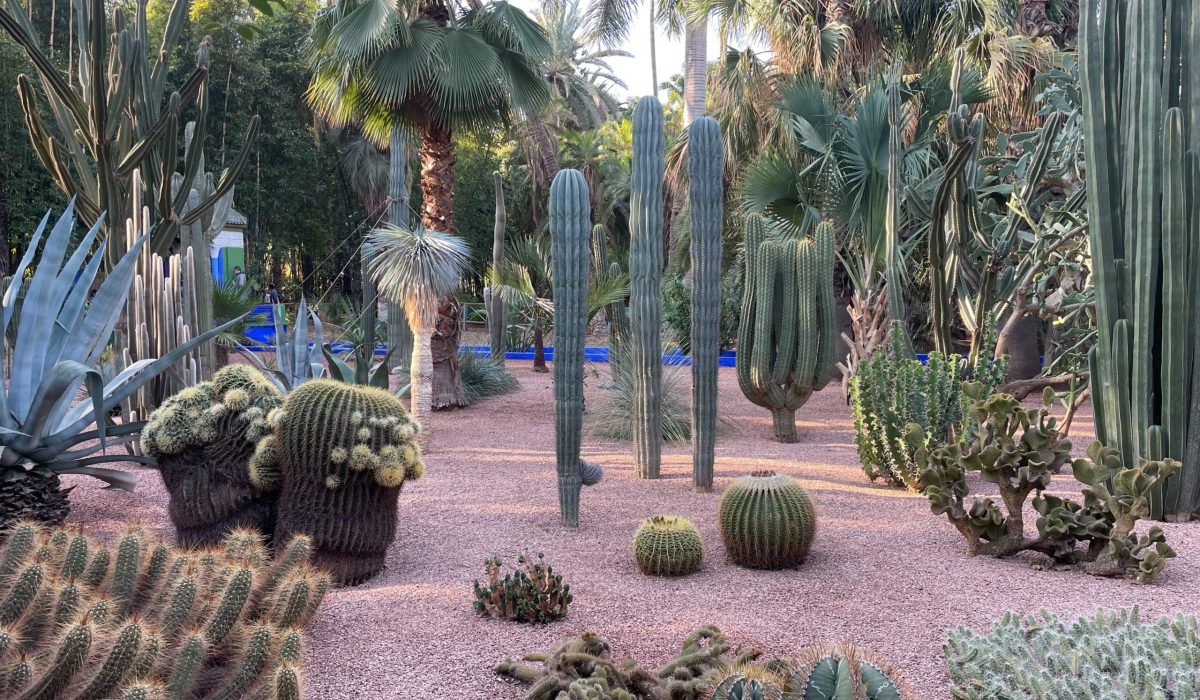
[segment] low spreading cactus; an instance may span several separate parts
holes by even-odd
[[[718,517],[725,545],[731,559],[741,566],[760,569],[779,569],[795,567],[802,563],[810,549],[817,527],[815,508],[806,490],[793,478],[770,471],[759,471],[735,481],[727,488],[720,501]]]
[[[933,513],[946,515],[967,540],[969,553],[1002,557],[1026,550],[1039,552],[1062,564],[1079,564],[1089,573],[1106,576],[1132,575],[1140,582],[1155,580],[1175,553],[1167,543],[1160,527],[1151,527],[1144,535],[1133,532],[1137,521],[1149,513],[1149,497],[1181,467],[1177,460],[1141,461],[1135,468],[1123,465],[1118,451],[1093,442],[1086,458],[1072,461],[1072,473],[1085,487],[1082,502],[1045,493],[1054,472],[1070,460],[1071,443],[1060,436],[1055,419],[1043,408],[1026,409],[1010,394],[986,396],[983,385],[968,383],[963,390],[975,400],[969,411],[977,429],[971,439],[929,448],[922,428],[910,423],[905,436],[923,467],[921,478]],[[993,497],[970,497],[966,474],[977,471],[982,479],[997,485],[1004,511]],[[1023,504],[1033,494],[1032,506],[1038,514],[1036,538],[1025,532]]]
[[[683,576],[699,570],[703,560],[703,546],[699,531],[691,522],[678,516],[665,515],[648,518],[640,525],[634,536],[633,545],[634,557],[639,569],[643,574],[659,576]]]
[[[952,632],[944,649],[955,698],[961,700],[990,700],[1000,698],[1015,700],[1148,700],[1200,698],[1200,628],[1195,617],[1182,615],[1155,621],[1142,621],[1137,608],[1113,613],[1102,611],[1067,624],[1048,612],[1026,617],[1009,612],[984,635],[962,627]]]
[[[0,558],[0,697],[46,700],[57,698],[189,698],[298,697],[302,630],[315,612],[331,581],[306,563],[311,545],[307,538],[292,539],[272,560],[259,533],[242,529],[228,534],[217,549],[175,550],[135,526],[126,530],[111,548],[98,544],[76,529],[46,529],[24,522],[11,530]]]
[[[525,555],[518,557],[518,569],[501,577],[502,563],[498,556],[494,556],[485,561],[486,582],[482,584],[477,580],[473,582],[474,606],[478,614],[525,623],[543,624],[561,619],[566,616],[572,597],[569,584],[565,583],[561,574],[556,574],[551,566],[545,562],[543,554],[539,553],[535,558]]]

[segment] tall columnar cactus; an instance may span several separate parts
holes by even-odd
[[[646,96],[639,99],[634,111],[632,143],[633,150],[629,224],[631,237],[629,261],[630,287],[631,346],[635,381],[635,446],[637,475],[642,478],[659,478],[662,435],[661,426],[661,382],[662,352],[660,335],[661,317],[661,274],[663,266],[663,205],[664,145],[662,108],[657,98]]]
[[[689,125],[688,155],[692,285],[691,302],[692,410],[693,480],[695,488],[711,491],[713,481],[714,451],[717,414],[717,387],[720,346],[720,271],[722,255],[723,191],[723,144],[719,126],[713,118],[703,117]]]
[[[257,490],[250,481],[248,465],[259,440],[269,433],[268,414],[283,404],[283,396],[264,376],[247,366],[234,364],[217,371],[212,382],[204,382],[172,396],[153,412],[142,434],[142,445],[147,455],[156,459],[161,476],[170,496],[168,511],[182,546],[207,546],[216,544],[231,530],[249,526],[269,534],[274,528],[274,497]]]
[[[382,571],[386,552],[395,535],[397,500],[403,482],[421,477],[424,468],[415,438],[419,427],[410,418],[401,401],[382,389],[318,378],[304,384],[289,394],[281,411],[272,416],[273,434],[262,439],[250,464],[251,481],[263,491],[279,491],[275,540],[285,540],[297,532],[313,537],[315,561],[341,584],[355,585]]]
[[[490,355],[503,363],[505,356],[507,313],[503,298],[498,294],[492,293],[486,309],[488,322]],[[492,255],[492,269],[497,271],[502,270],[507,218],[502,176],[498,171],[493,171],[495,195],[495,206]]]
[[[1098,434],[1103,442],[1120,450],[1125,465],[1165,457],[1181,460],[1185,467],[1151,498],[1150,517],[1187,519],[1200,508],[1200,352],[1196,352],[1196,298],[1200,291],[1200,94],[1194,57],[1200,49],[1200,4],[1171,2],[1166,16],[1163,3],[1122,0],[1084,0],[1080,13],[1081,80],[1088,175],[1089,232],[1096,297],[1098,340],[1090,355]]]
[[[549,222],[551,237],[555,343],[554,371],[556,456],[560,512],[564,524],[573,527],[578,526],[580,489],[584,482],[584,466],[580,454],[582,432],[584,347],[587,321],[587,296],[589,265],[590,202],[587,185],[581,173],[567,168],[556,175],[550,189]]]
[[[277,696],[267,693],[282,670],[291,669],[293,682],[302,651],[302,632],[329,588],[329,577],[307,565],[310,543],[304,536],[291,540],[272,559],[256,531],[233,531],[210,550],[172,549],[137,526],[127,529],[110,549],[98,544],[74,528],[46,530],[24,522],[13,529],[1,558],[13,571],[0,580],[0,696],[31,700],[163,697],[205,700]]]
[[[760,471],[741,478],[732,483],[723,495],[719,505],[718,518],[726,548],[732,560],[741,566],[760,569],[779,569],[796,567],[806,558],[816,531],[816,512],[807,491],[793,478],[770,471]]]
[[[806,700],[810,698],[836,698],[847,700],[914,700],[916,696],[896,669],[860,648],[850,645],[811,647],[801,650],[796,659],[789,662],[782,696],[782,700]]]
[[[409,187],[407,160],[407,136],[402,125],[395,124],[392,131],[389,152],[388,223],[393,226],[409,226],[410,220]],[[387,330],[387,341],[390,352],[387,362],[389,372],[405,373],[409,372],[414,343],[413,331],[405,312],[402,300],[388,297],[386,318]]]
[[[824,387],[832,376],[836,343],[833,289],[833,230],[827,223],[819,224],[814,239],[766,238],[762,217],[750,216],[746,224],[744,293],[737,348],[737,373],[740,387],[747,398],[772,412],[775,439],[785,442],[796,442],[795,411],[807,401],[813,392]]]

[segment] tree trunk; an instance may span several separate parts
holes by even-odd
[[[431,401],[430,388],[433,372],[430,336],[430,329],[414,326],[413,355],[410,362],[410,414],[423,427],[418,436],[418,442],[422,449],[428,449],[430,442],[430,434],[427,423],[431,410]]]
[[[707,51],[707,19],[702,19],[696,22],[689,22],[686,28],[685,41],[685,75],[684,79],[685,101],[684,122],[685,126],[706,113]]]
[[[529,119],[529,127],[541,160],[545,179],[543,185],[548,186],[561,168],[553,141],[546,126],[538,117],[534,116]]]
[[[461,331],[459,305],[456,299],[446,299],[439,311],[438,321],[430,342],[433,361],[433,371],[431,395],[431,405],[433,410],[443,410],[467,406],[469,404],[460,379],[458,356],[458,350]]]
[[[548,372],[545,355],[544,334],[540,321],[535,321],[533,331],[534,357],[533,371],[543,373]]]
[[[1038,375],[1041,370],[1039,346],[1039,335],[1041,320],[1035,315],[1025,317],[1018,321],[1011,333],[1004,334],[997,342],[996,355],[1008,355],[1007,381],[1029,379]]]
[[[398,124],[393,127],[389,152],[389,168],[388,223],[393,226],[406,227],[410,226],[408,185],[406,172],[407,158],[406,137]],[[413,334],[401,305],[398,300],[387,299],[387,342],[393,352],[389,361],[389,371],[406,371],[413,351]]]
[[[455,160],[451,131],[437,126],[430,126],[425,131],[420,154],[422,197],[422,221],[427,229],[450,233],[455,233],[453,214],[454,199],[453,186],[453,168]],[[439,318],[430,343],[433,360],[433,378],[431,404],[435,411],[469,405],[460,378],[457,350],[461,333],[460,308],[456,298],[444,299],[439,311]]]

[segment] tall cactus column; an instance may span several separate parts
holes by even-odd
[[[1119,450],[1125,463],[1168,457],[1183,461],[1183,470],[1150,499],[1151,518],[1188,520],[1200,507],[1200,353],[1196,352],[1196,298],[1200,288],[1200,93],[1193,57],[1200,48],[1200,7],[1194,3],[1164,3],[1126,0],[1083,0],[1080,15],[1081,80],[1088,175],[1089,230],[1096,297],[1098,341],[1089,354],[1098,435],[1104,443]]]
[[[505,335],[507,320],[505,304],[500,295],[492,293],[487,303],[487,316],[489,335],[489,345],[490,355],[503,363],[505,356]],[[507,219],[502,177],[498,171],[493,171],[495,195],[495,205],[493,243],[492,253],[493,257],[492,268],[497,272],[501,269],[503,262],[505,231]]]
[[[633,362],[635,398],[634,434],[637,473],[640,478],[658,478],[660,473],[662,431],[661,426],[661,380],[662,352],[660,336],[661,316],[661,275],[663,264],[663,205],[664,145],[662,108],[657,98],[646,96],[638,100],[633,119],[632,147],[633,151],[629,222],[631,238],[629,261],[631,309],[631,354]]]
[[[703,117],[689,125],[688,146],[689,199],[691,229],[691,258],[692,280],[691,309],[692,405],[693,483],[698,490],[711,490],[713,483],[714,452],[717,409],[720,308],[720,268],[722,256],[723,190],[723,145],[719,126],[713,118]]]
[[[394,226],[408,227],[410,223],[409,212],[410,208],[408,190],[406,135],[402,127],[396,124],[392,129],[389,154],[389,188],[388,223]],[[390,371],[405,373],[409,372],[414,344],[413,331],[409,323],[401,301],[387,298],[387,313],[386,317],[387,341],[391,353],[388,359]]]
[[[590,219],[590,204],[588,188],[582,173],[568,168],[556,174],[550,189],[549,222],[551,237],[555,333],[554,378],[556,453],[560,510],[563,525],[578,527],[580,494],[584,466],[580,456],[582,430],[584,345],[586,333]]]

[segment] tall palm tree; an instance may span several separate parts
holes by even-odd
[[[453,180],[454,154],[453,135],[455,130],[503,122],[513,109],[535,114],[548,99],[547,87],[537,68],[549,48],[543,30],[521,11],[503,0],[486,3],[472,0],[466,10],[448,0],[339,0],[317,16],[311,35],[310,56],[314,71],[308,98],[320,115],[336,126],[352,121],[379,145],[404,142],[396,137],[400,130],[414,130],[420,139],[421,224],[430,231],[455,233]],[[436,341],[438,395],[431,398],[436,407],[467,405],[457,372],[458,305],[450,289],[444,296]],[[403,149],[392,149],[391,158],[404,158]]]
[[[462,272],[469,259],[469,249],[463,239],[450,234],[429,230],[420,225],[410,228],[389,225],[370,232],[367,243],[370,252],[368,270],[382,293],[402,304],[414,336],[413,358],[410,364],[410,410],[416,420],[424,425],[432,409],[431,393],[433,370],[431,340],[433,328],[439,319],[439,308],[446,297],[452,295],[459,286]],[[423,448],[428,446],[429,433],[428,429],[421,431]]]

